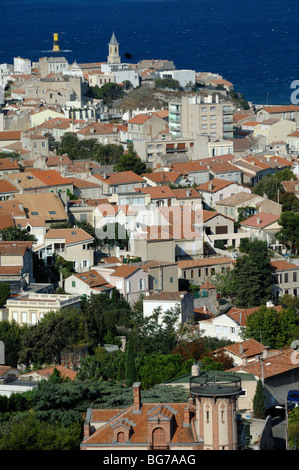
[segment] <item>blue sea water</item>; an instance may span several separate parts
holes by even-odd
[[[235,90],[244,94],[245,98],[255,103],[290,104],[292,82],[299,79],[299,9],[298,0],[117,0],[1,0],[0,13],[0,63],[13,63],[13,58],[19,56],[36,61],[53,48],[53,32],[58,32],[60,48],[66,51],[63,55],[71,62],[99,62],[107,60],[108,45],[113,29],[119,43],[122,61],[135,63],[143,59],[168,59],[174,61],[176,68],[192,69],[218,73],[234,84]]]

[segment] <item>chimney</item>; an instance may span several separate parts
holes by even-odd
[[[188,405],[186,405],[184,409],[183,422],[183,426],[185,427],[189,427],[190,425],[190,409]]]
[[[260,218],[258,214],[257,216],[257,225],[261,224],[260,223]]]
[[[84,426],[84,439],[88,438],[90,435],[90,423],[88,422],[89,423],[85,423]]]
[[[264,347],[266,348],[262,351],[262,358],[265,359],[268,357],[268,347]]]
[[[141,382],[136,382],[132,384],[133,392],[133,413],[135,414],[139,414],[141,410]]]

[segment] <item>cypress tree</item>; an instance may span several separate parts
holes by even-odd
[[[254,417],[259,419],[263,419],[265,414],[265,401],[264,388],[261,380],[259,379],[257,383],[256,391],[253,400],[253,411]]]
[[[130,333],[129,337],[126,350],[126,366],[125,379],[127,386],[132,386],[135,381],[135,361],[134,348],[132,339],[132,335]]]

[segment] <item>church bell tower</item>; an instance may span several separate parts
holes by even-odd
[[[109,49],[109,55],[107,59],[108,64],[120,64],[121,62],[121,58],[119,54],[119,44],[116,39],[114,32],[113,31],[109,44],[108,43]]]

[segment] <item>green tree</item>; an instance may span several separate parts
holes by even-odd
[[[118,99],[123,98],[122,97],[124,93],[123,88],[122,86],[118,84],[113,82],[105,83],[102,87],[98,87],[98,85],[91,87],[89,93],[93,98],[98,99],[102,99],[104,105],[109,105],[114,101]]]
[[[271,266],[266,243],[258,240],[254,240],[248,244],[248,254],[238,258],[234,269],[235,293],[235,303],[237,307],[247,308],[265,304],[271,297],[272,293],[272,275]]]
[[[166,88],[178,90],[181,90],[182,88],[178,80],[177,80],[170,78],[158,78],[156,79],[155,80],[155,87],[158,88]]]
[[[34,413],[30,412],[18,416],[12,419],[6,429],[0,431],[1,435],[0,442],[0,450],[18,451],[33,450],[78,450],[82,436],[81,423],[75,423],[67,428],[60,425],[52,425],[46,422],[39,421]]]
[[[22,346],[22,335],[25,327],[21,327],[14,319],[10,322],[7,320],[2,320],[0,323],[0,340],[3,341],[5,348],[5,365],[10,366],[16,368],[18,364],[19,356],[20,351]]]
[[[132,144],[128,144],[128,153],[124,154],[120,157],[118,162],[114,167],[114,172],[117,172],[132,171],[138,175],[140,175],[146,171],[146,166],[138,156],[134,150],[133,146]]]
[[[10,286],[10,284],[4,282],[0,282],[0,306],[4,306],[4,305],[6,301],[10,296],[11,291]]]
[[[288,433],[289,445],[289,449],[294,450],[298,450],[299,448],[299,407],[295,407],[290,413],[288,419]]]
[[[142,385],[143,389],[148,389],[157,384],[165,382],[181,375],[189,374],[194,360],[191,359],[183,363],[182,357],[178,354],[151,354],[144,357],[138,372]]]
[[[242,336],[246,339],[253,338],[272,348],[280,348],[289,345],[296,337],[298,330],[298,317],[291,308],[285,309],[278,311],[274,308],[271,307],[261,306],[253,313],[247,317],[246,328],[242,329]]]
[[[235,277],[234,270],[231,270],[227,269],[222,273],[216,273],[211,277],[211,281],[215,286],[217,291],[221,297],[226,298],[231,298],[233,301],[235,298]]]
[[[299,247],[299,215],[291,211],[282,212],[278,223],[282,228],[276,234],[276,238],[283,244],[292,252],[297,254]]]
[[[264,419],[265,413],[265,400],[264,387],[261,380],[259,379],[257,383],[255,394],[253,400],[253,409],[254,417],[258,419]]]
[[[101,231],[98,235],[97,242],[98,246],[106,246],[110,248],[117,246],[122,249],[127,248],[129,241],[129,235],[124,225],[122,225],[117,222],[115,223],[110,223],[103,226]]]
[[[126,366],[125,377],[127,386],[132,386],[132,385],[135,381],[136,377],[135,368],[135,357],[133,339],[132,335],[129,335],[126,351]]]
[[[31,241],[36,242],[37,240],[35,236],[29,233],[28,233],[26,229],[20,229],[22,228],[11,226],[13,227],[8,227],[0,230],[0,234],[2,241]]]
[[[28,327],[23,331],[20,354],[20,362],[27,364],[31,362],[40,364],[45,363],[50,363],[61,364],[61,351],[69,346],[85,340],[85,325],[82,317],[76,308],[67,308],[59,312],[50,311],[36,324]]]

